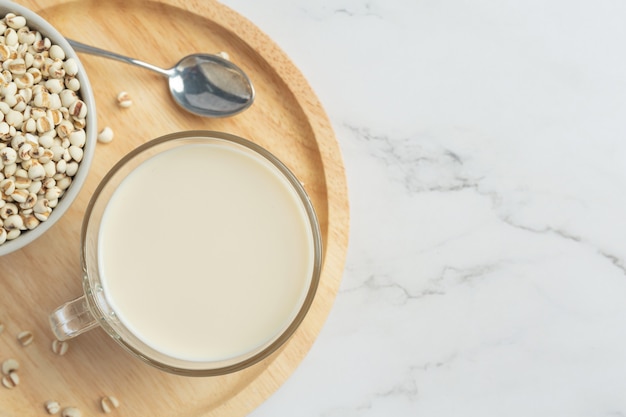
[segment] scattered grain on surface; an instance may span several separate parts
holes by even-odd
[[[54,415],[52,414],[57,414],[61,409],[60,404],[56,401],[52,400],[49,400],[44,403],[44,407],[48,413],[49,414]]]
[[[22,332],[18,333],[17,338],[18,342],[24,347],[25,347],[31,344],[34,340],[34,335],[29,331],[20,331]]]
[[[8,375],[12,372],[17,371],[19,368],[19,364],[17,360],[12,358],[10,358],[3,361],[1,369],[2,369],[2,374],[6,376],[7,375]]]
[[[110,413],[115,409],[117,409],[120,405],[119,401],[116,397],[112,396],[106,396],[101,398],[101,405],[102,411],[106,413]]]
[[[56,354],[60,356],[62,356],[66,354],[69,347],[69,346],[68,342],[64,341],[60,341],[56,339],[52,341],[52,351]]]

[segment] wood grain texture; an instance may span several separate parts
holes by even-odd
[[[114,413],[118,416],[242,416],[247,414],[275,391],[289,376],[308,352],[329,313],[341,280],[347,248],[349,215],[345,177],[340,151],[328,119],[313,91],[287,56],[259,29],[233,11],[214,1],[163,0],[159,1],[119,0],[80,0],[74,1],[22,0],[21,4],[32,8],[69,37],[167,67],[188,53],[224,51],[250,75],[257,91],[257,101],[248,111],[232,118],[206,119],[187,114],[178,108],[168,93],[166,81],[156,74],[120,63],[85,55],[82,59],[95,92],[99,127],[110,126],[116,134],[111,144],[98,144],[89,177],[79,196],[64,218],[37,241],[17,252],[0,259],[0,321],[6,325],[0,337],[0,361],[12,356],[20,361],[21,384],[13,390],[0,388],[0,416],[44,416],[43,402],[53,398],[65,406],[73,405],[82,409],[85,415],[99,415],[99,397],[109,394],[115,395],[123,405]],[[73,340],[66,356],[56,356],[51,349],[52,337],[47,320],[48,314],[61,303],[79,295],[81,291],[79,255],[81,222],[87,204],[100,179],[123,155],[148,140],[168,133],[189,129],[201,129],[223,131],[247,138],[265,147],[281,159],[304,183],[319,217],[324,242],[324,260],[320,288],[308,315],[294,336],[275,354],[258,364],[238,373],[220,377],[193,378],[170,375],[152,368],[131,357],[99,328]],[[119,91],[128,91],[135,101],[132,107],[123,110],[116,105],[115,98]],[[35,333],[35,342],[26,348],[18,345],[16,336],[23,328]],[[180,207],[183,215],[194,216],[193,207]]]

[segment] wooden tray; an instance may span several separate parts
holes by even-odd
[[[169,96],[165,79],[148,71],[94,56],[81,56],[96,94],[99,127],[110,126],[116,134],[111,144],[99,144],[88,180],[76,202],[65,217],[39,240],[24,249],[0,259],[0,321],[6,325],[0,337],[0,361],[13,356],[20,362],[20,385],[13,389],[0,388],[0,416],[22,417],[47,415],[43,407],[45,400],[56,399],[63,406],[78,406],[86,417],[101,414],[99,399],[105,395],[115,395],[122,404],[111,416],[242,416],[247,414],[275,391],[288,377],[307,353],[327,317],[340,283],[346,253],[348,229],[348,205],[344,171],[339,149],[329,122],[319,102],[303,77],[281,50],[264,34],[248,21],[224,6],[212,1],[163,0],[159,1],[120,0],[23,0],[23,4],[35,10],[69,37],[167,67],[188,53],[224,51],[250,75],[257,91],[257,101],[248,111],[232,118],[211,120],[190,115],[180,110]],[[154,369],[131,357],[98,328],[72,341],[66,356],[55,355],[51,349],[52,336],[46,317],[58,305],[80,294],[79,237],[83,214],[89,199],[102,176],[125,154],[140,144],[167,133],[189,129],[203,129],[223,131],[243,136],[267,148],[285,162],[303,182],[314,203],[323,230],[324,262],[320,288],[309,314],[296,334],[276,353],[264,361],[243,371],[223,377],[191,378],[171,375]],[[128,91],[135,101],[129,109],[119,109],[114,99],[119,91]],[[18,344],[16,336],[22,330],[31,330],[36,341],[25,348]]]

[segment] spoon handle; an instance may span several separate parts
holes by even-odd
[[[106,58],[116,60],[148,69],[165,76],[169,76],[169,71],[155,66],[151,64],[132,58],[128,57],[112,52],[88,45],[82,43],[71,39],[66,39],[76,52],[81,52]]]

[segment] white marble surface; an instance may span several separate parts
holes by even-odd
[[[351,240],[344,280],[329,319],[308,356],[287,383],[252,416],[346,417],[357,416],[626,416],[626,71],[626,3],[615,0],[582,1],[340,0],[223,0],[266,32],[289,54],[317,92],[333,123],[345,159],[351,204]]]

